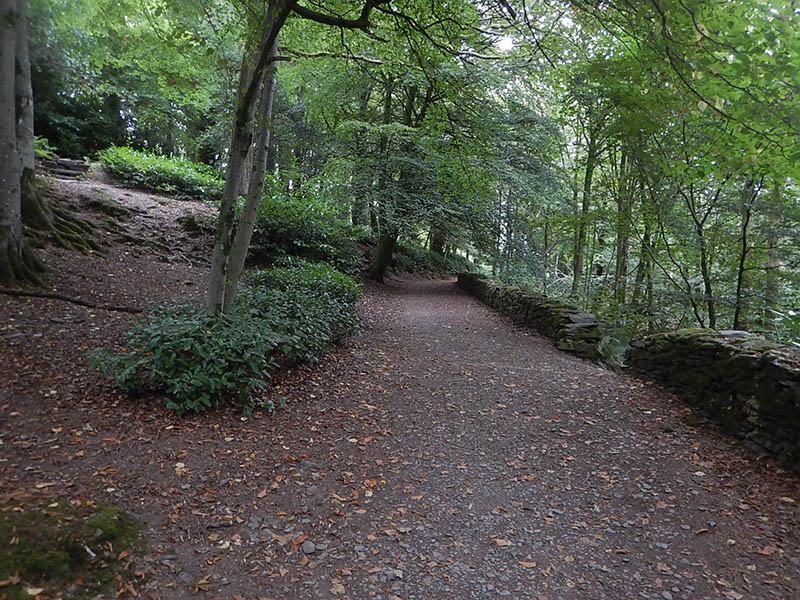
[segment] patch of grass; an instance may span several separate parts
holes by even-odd
[[[98,157],[105,169],[125,184],[134,187],[167,193],[180,199],[206,199],[219,200],[223,196],[224,180],[218,172],[209,166],[187,160],[142,152],[126,147],[113,146],[100,152]]]
[[[55,157],[55,148],[49,144],[49,140],[43,137],[34,136],[34,152],[36,157],[44,159],[51,160]]]
[[[80,600],[93,598],[110,587],[116,576],[125,570],[127,553],[140,539],[140,529],[135,519],[117,507],[82,501],[72,501],[61,498],[4,499],[0,508],[0,597],[6,597],[10,600],[27,600],[37,596]]]

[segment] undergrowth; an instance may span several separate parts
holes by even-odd
[[[134,187],[168,193],[180,199],[221,199],[225,182],[218,172],[209,166],[187,160],[142,152],[126,147],[112,146],[100,152],[98,157],[105,169],[125,184]]]
[[[286,192],[281,181],[271,182],[270,188],[262,200],[251,242],[250,255],[259,263],[273,263],[287,256],[293,256],[330,263],[340,271],[351,274],[358,271],[361,260],[353,241],[369,235],[367,228],[350,225],[341,215],[341,206],[318,195],[312,190],[304,189],[295,193]]]
[[[246,413],[258,405],[272,411],[275,405],[269,400],[263,400],[271,375],[280,365],[315,361],[326,346],[337,342],[357,329],[356,303],[361,290],[352,278],[336,271],[327,265],[302,262],[297,266],[256,272],[239,293],[235,305],[222,314],[210,314],[201,306],[177,304],[154,309],[128,332],[123,352],[115,353],[107,349],[97,349],[90,353],[91,363],[122,389],[132,394],[159,392],[165,395],[167,407],[179,413],[200,412],[232,402]]]
[[[395,271],[401,271],[418,274],[436,276],[444,274],[454,274],[462,272],[475,270],[475,265],[460,255],[450,254],[446,257],[440,254],[432,252],[417,244],[409,243],[399,243],[395,251],[391,268]]]

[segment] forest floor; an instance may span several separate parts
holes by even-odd
[[[90,500],[117,504],[139,517],[147,543],[130,556],[136,576],[121,595],[149,598],[301,599],[326,598],[401,600],[496,598],[569,599],[787,599],[800,598],[800,481],[748,448],[695,419],[678,399],[654,385],[613,373],[556,350],[549,341],[521,328],[460,292],[453,282],[394,278],[385,286],[367,285],[362,309],[366,332],[329,352],[317,366],[290,370],[276,383],[275,398],[286,398],[286,409],[244,417],[230,409],[195,417],[176,418],[153,399],[128,399],[87,368],[86,349],[118,343],[132,316],[50,299],[0,296],[0,498],[27,495]],[[161,235],[160,251],[115,242],[106,258],[52,249],[46,253],[53,291],[106,304],[134,306],[201,295],[208,269],[176,221],[184,212],[208,207],[90,183],[64,183],[64,194],[109,194],[136,210],[125,224],[140,236]],[[165,254],[163,244],[187,250]]]

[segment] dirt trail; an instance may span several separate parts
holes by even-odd
[[[34,489],[37,482],[53,483],[46,490],[119,503],[142,518],[150,547],[136,564],[143,577],[133,583],[139,593],[152,598],[242,598],[461,599],[502,597],[544,599],[743,599],[800,597],[800,482],[711,429],[686,426],[684,405],[655,386],[620,376],[555,350],[548,341],[522,329],[457,290],[453,282],[397,280],[385,286],[369,286],[365,306],[366,333],[329,354],[317,368],[293,371],[277,385],[276,397],[286,397],[288,409],[243,419],[229,410],[198,418],[179,419],[149,405],[114,396],[103,382],[84,375],[60,388],[57,398],[2,403],[1,471],[4,490]]]

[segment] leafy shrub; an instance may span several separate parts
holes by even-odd
[[[475,270],[475,265],[463,257],[451,254],[446,258],[436,253],[430,251],[417,244],[400,243],[397,247],[393,258],[392,269],[412,273],[437,275],[442,273],[451,274]]]
[[[44,159],[51,160],[55,157],[55,148],[51,146],[48,140],[44,137],[34,136],[34,152],[36,157]]]
[[[204,308],[191,305],[174,305],[155,309],[127,333],[126,351],[116,354],[104,349],[95,350],[90,355],[92,365],[113,379],[117,386],[129,392],[159,391],[167,395],[167,407],[180,413],[204,411],[231,399],[246,412],[251,409],[259,392],[267,388],[270,374],[280,363],[313,362],[327,345],[337,342],[357,328],[356,302],[361,291],[353,279],[326,266],[304,263],[293,269],[287,268],[258,272],[240,292],[235,306],[223,315],[211,315]],[[269,401],[265,406],[272,411],[274,407]]]
[[[235,396],[235,402],[244,407],[250,404],[253,393],[264,389],[267,385],[266,372],[277,365],[271,355],[281,341],[276,332],[261,328],[250,311],[238,308],[227,314],[216,315],[208,313],[204,308],[192,305],[173,305],[154,309],[128,332],[126,342],[127,350],[116,355],[103,348],[90,353],[91,363],[105,375],[113,378],[115,385],[128,392],[164,391],[167,396],[166,406],[180,413],[199,412],[219,405],[226,396]]]
[[[350,225],[340,216],[341,207],[316,196],[307,194],[288,194],[276,183],[262,201],[251,242],[250,255],[260,262],[273,263],[287,256],[296,256],[312,260],[328,262],[344,273],[356,273],[360,265],[360,258],[353,243],[365,235],[364,228]]]
[[[190,199],[221,199],[224,187],[224,180],[217,171],[206,165],[172,157],[167,157],[138,151],[125,147],[113,146],[99,152],[98,157],[108,171],[127,185],[135,187],[168,193],[179,198]]]
[[[361,294],[361,288],[353,278],[337,270],[325,263],[309,261],[294,257],[288,257],[280,262],[281,267],[265,270],[259,270],[250,274],[248,280],[254,287],[263,287],[285,291],[295,290],[310,293],[319,298],[328,297],[344,303],[348,306],[354,306]]]

